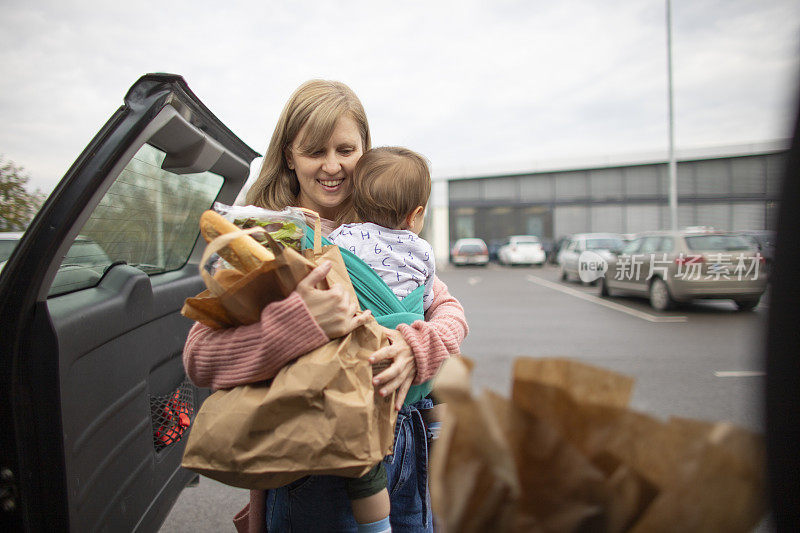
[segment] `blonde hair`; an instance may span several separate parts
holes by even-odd
[[[353,208],[362,222],[371,222],[388,228],[399,229],[407,217],[419,206],[426,207],[431,190],[431,181],[428,163],[421,155],[402,147],[380,147],[365,152],[359,160],[354,171]]]
[[[365,112],[359,99],[349,87],[342,82],[323,80],[311,80],[302,84],[292,95],[281,113],[272,136],[258,177],[246,196],[246,203],[270,209],[278,210],[297,204],[300,186],[295,172],[288,167],[285,155],[287,149],[297,140],[303,152],[310,153],[322,147],[329,139],[339,118],[347,115],[357,123],[364,150],[369,150],[371,143],[369,128]],[[336,222],[347,222],[355,219],[350,197],[341,207]],[[297,139],[299,132],[307,125],[303,139]]]

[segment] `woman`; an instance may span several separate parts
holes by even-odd
[[[355,221],[350,203],[354,165],[371,143],[366,115],[358,98],[345,84],[313,79],[296,90],[285,107],[272,136],[259,177],[247,195],[247,203],[278,210],[288,206],[304,207],[321,213],[323,234],[327,234],[341,223]],[[218,389],[269,379],[286,363],[362,325],[369,317],[369,312],[357,314],[358,303],[336,286],[327,291],[314,288],[330,269],[329,263],[313,270],[286,299],[270,304],[262,313],[260,323],[223,330],[213,330],[198,323],[192,327],[183,353],[187,375],[199,386]],[[403,407],[403,400],[411,385],[431,380],[447,356],[459,353],[459,346],[468,332],[463,308],[448,292],[445,285],[437,278],[434,285],[434,299],[423,320],[389,331],[391,345],[373,354],[376,360],[391,360],[390,366],[375,378],[375,386],[383,397],[397,391],[398,416],[394,454],[386,460],[392,506],[391,519],[393,531],[432,531],[427,482],[427,447],[420,409],[430,407],[430,399]],[[355,531],[355,525],[340,477],[312,476],[266,494],[262,491],[251,491],[251,504],[235,519],[239,530]]]

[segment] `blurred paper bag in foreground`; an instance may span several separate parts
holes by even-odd
[[[717,424],[674,418],[664,422],[627,408],[634,380],[615,373],[569,360],[521,358],[515,362],[512,401],[486,391],[479,399],[470,394],[467,369],[461,359],[448,360],[435,386],[436,395],[450,405],[439,442],[433,451],[431,489],[434,511],[447,531],[475,531],[485,528],[509,531],[750,531],[764,515],[763,445],[759,436],[726,423]],[[479,489],[506,484],[508,499],[493,506]],[[493,448],[511,455],[511,462],[497,457],[480,442],[491,438]],[[469,484],[458,483],[465,467],[476,479]]]
[[[457,358],[447,362],[437,377],[435,387],[437,398],[448,404],[443,427],[432,453],[430,487],[434,512],[439,520],[438,525],[446,524],[449,531],[468,532],[509,530],[513,527],[514,508],[519,495],[519,484],[513,457],[502,427],[497,420],[491,405],[472,397],[470,392],[469,371],[465,359]]]

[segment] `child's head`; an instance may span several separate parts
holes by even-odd
[[[409,229],[417,233],[421,230],[424,212],[431,190],[431,181],[429,168],[425,159],[417,153],[402,147],[379,147],[366,151],[359,160],[355,168],[353,178],[353,206],[361,221],[374,223],[386,227],[396,229]]]

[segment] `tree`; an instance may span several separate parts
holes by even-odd
[[[31,177],[24,173],[23,167],[17,165],[12,161],[0,158],[0,231],[24,231],[41,206],[47,196],[38,189],[33,192],[28,192],[27,187]]]

